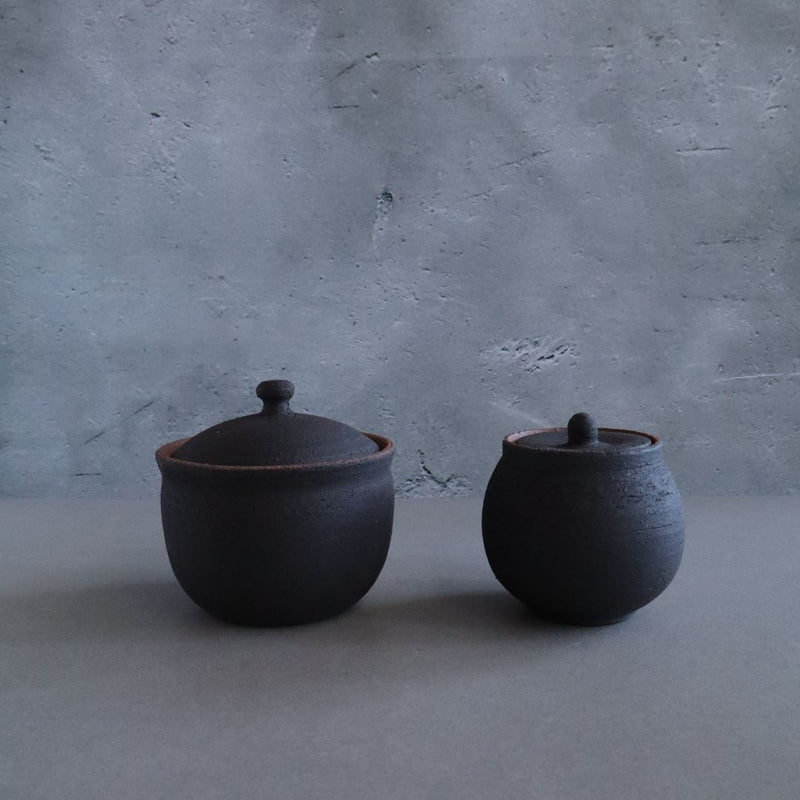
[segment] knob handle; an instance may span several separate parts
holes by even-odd
[[[293,396],[295,388],[292,382],[278,379],[280,380],[269,380],[259,383],[256,389],[256,394],[263,402],[262,415],[269,415],[291,413],[289,406],[289,401]]]
[[[598,443],[598,428],[593,418],[587,413],[582,412],[574,415],[570,418],[567,428],[568,434],[568,440],[570,445],[590,445]]]

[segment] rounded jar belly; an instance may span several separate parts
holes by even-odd
[[[600,625],[620,621],[661,594],[676,574],[683,553],[684,521],[679,491],[659,452],[637,456],[637,466],[625,466],[625,459],[614,460],[594,459],[549,468],[544,460],[534,468],[524,462],[525,454],[506,452],[494,471],[485,494],[482,518],[484,547],[491,567],[500,584],[539,615],[573,624]]]
[[[280,626],[310,622],[339,614],[360,600],[373,585],[385,562],[391,537],[395,493],[390,468],[394,447],[388,439],[373,437],[381,448],[374,454],[329,464],[276,467],[236,467],[195,464],[170,457],[180,442],[160,448],[158,458],[162,474],[161,510],[167,551],[174,574],[190,598],[210,614],[232,623],[260,626]]]

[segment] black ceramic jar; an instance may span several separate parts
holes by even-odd
[[[162,476],[161,509],[167,552],[175,576],[190,598],[211,614],[228,622],[258,626],[278,626],[305,623],[336,615],[359,601],[376,581],[387,556],[393,523],[394,491],[390,467],[395,445],[385,437],[363,433],[331,419],[293,412],[288,405],[295,389],[289,381],[264,381],[256,389],[264,404],[262,412],[223,422],[190,438],[166,444],[155,453]]]
[[[484,498],[482,521],[484,547],[494,575],[507,590],[541,616],[577,625],[602,625],[618,622],[657,597],[675,577],[683,553],[684,521],[679,491],[663,459],[661,442],[657,436],[630,430],[598,428],[587,414],[575,414],[566,428],[525,431],[509,435],[503,441],[503,454],[490,479]]]

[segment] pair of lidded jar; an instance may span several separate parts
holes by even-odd
[[[289,381],[264,381],[256,390],[264,405],[260,413],[229,420],[187,439],[166,444],[155,453],[162,476],[161,509],[167,552],[177,580],[192,600],[215,617],[242,625],[273,626],[310,622],[339,614],[361,599],[376,581],[385,562],[392,534],[394,491],[390,468],[395,446],[389,438],[360,431],[330,419],[292,412],[289,403],[295,389]],[[567,428],[509,434],[484,496],[482,524],[485,549],[491,568],[503,586],[540,615],[575,624],[605,624],[621,620],[659,595],[678,571],[683,545],[683,517],[678,490],[663,461],[660,441],[654,436],[626,430],[597,428],[587,415],[575,415]]]

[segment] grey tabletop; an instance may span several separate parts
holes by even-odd
[[[786,799],[800,796],[800,616],[797,611],[800,570],[800,497],[687,499],[687,544],[681,571],[663,596],[622,624],[600,628],[569,628],[537,621],[496,583],[483,556],[479,499],[400,500],[390,557],[374,589],[350,613],[322,623],[278,630],[237,628],[216,622],[194,607],[174,581],[166,559],[156,501],[0,501],[0,799],[117,798],[326,798],[506,798],[586,800],[659,798]]]

